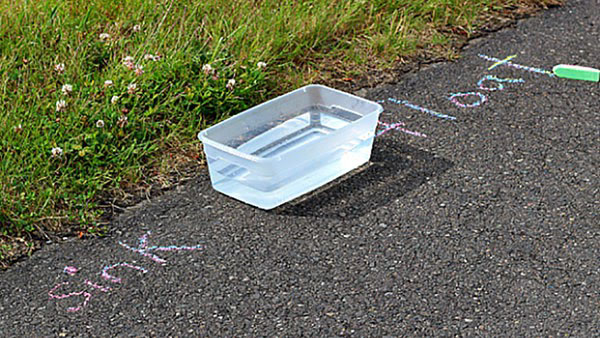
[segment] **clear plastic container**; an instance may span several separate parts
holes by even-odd
[[[218,191],[251,205],[264,209],[271,209],[313,190],[366,163],[370,157],[379,115],[383,110],[382,106],[374,102],[320,85],[308,85],[247,110],[199,133],[198,137],[203,143],[213,187]]]

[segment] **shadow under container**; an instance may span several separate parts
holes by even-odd
[[[264,209],[271,209],[313,190],[368,162],[371,152],[379,115],[383,110],[382,106],[374,102],[320,85],[308,85],[247,110],[199,133],[198,137],[203,143],[213,188],[222,193],[249,204]]]

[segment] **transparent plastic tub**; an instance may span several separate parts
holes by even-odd
[[[198,137],[203,143],[212,185],[217,191],[254,206],[264,209],[271,209],[313,190],[364,164],[369,160],[379,116],[383,109],[380,104],[321,85],[308,85],[247,110],[199,133]]]

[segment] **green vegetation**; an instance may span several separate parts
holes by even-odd
[[[346,71],[340,76],[351,76],[368,67],[389,68],[402,58],[420,55],[452,56],[451,42],[458,36],[467,36],[502,12],[549,4],[556,0],[253,0],[149,0],[133,1],[111,0],[17,0],[0,2],[0,235],[14,237],[56,231],[67,226],[89,231],[96,229],[101,201],[136,187],[144,187],[156,177],[169,172],[177,162],[197,161],[201,151],[194,135],[203,128],[280,93],[310,81],[328,81],[325,70],[341,63]]]

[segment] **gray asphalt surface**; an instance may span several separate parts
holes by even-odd
[[[558,63],[580,64],[600,68],[600,4],[594,1],[569,1],[566,6],[548,11],[470,44],[459,61],[435,65],[399,79],[397,84],[368,92],[368,98],[385,101],[384,122],[405,121],[406,127],[429,135],[423,139],[392,130],[376,140],[370,165],[304,200],[267,212],[253,208],[212,191],[207,173],[167,194],[126,211],[115,222],[107,238],[48,245],[1,275],[0,284],[0,336],[94,335],[178,336],[338,336],[471,335],[494,336],[600,336],[600,211],[599,192],[600,91],[597,83],[560,79],[503,65],[487,70],[494,63],[477,56],[483,54],[501,59],[517,54],[510,62],[549,70]],[[164,266],[118,243],[139,247],[139,238],[149,231],[147,246],[203,246],[203,250],[165,251],[147,249],[146,253],[167,260]],[[488,101],[478,107],[460,108],[447,99],[452,93],[479,91]],[[524,80],[520,83],[503,83],[504,90],[488,91],[478,89],[477,82],[485,75]],[[451,122],[389,102],[389,97],[408,101],[458,118]],[[123,262],[145,269],[145,273],[122,265],[108,272],[123,279],[115,284],[100,277],[103,267]],[[72,277],[62,271],[65,265],[80,268]],[[105,292],[84,283],[86,279],[110,290]],[[62,299],[49,298],[49,290],[63,282],[53,293]],[[465,97],[459,102],[473,104],[475,97]],[[79,306],[80,310],[69,313],[68,308]],[[499,87],[489,80],[482,85]]]

